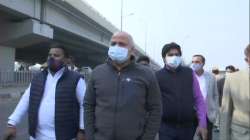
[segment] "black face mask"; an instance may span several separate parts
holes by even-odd
[[[60,60],[56,60],[52,57],[51,57],[47,60],[48,68],[51,70],[49,71],[56,72],[62,68],[63,66],[64,68],[64,63]]]

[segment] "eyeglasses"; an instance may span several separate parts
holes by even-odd
[[[127,44],[123,42],[111,42],[111,46],[114,46],[118,44],[120,46],[127,46]]]
[[[167,56],[180,56],[180,54],[178,53],[171,53],[167,54]]]

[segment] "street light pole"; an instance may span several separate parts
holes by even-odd
[[[144,41],[145,45],[144,43],[145,47],[144,45],[145,49],[145,55],[147,55],[147,36],[148,32],[147,34],[148,30],[148,25],[146,21],[145,22],[145,43]]]
[[[120,19],[121,17],[120,21],[121,19],[121,24],[120,22],[121,26],[120,28],[122,32],[123,28],[123,0],[121,0],[121,12]]]

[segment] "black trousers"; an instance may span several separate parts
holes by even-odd
[[[212,140],[213,127],[213,123],[210,122],[208,118],[207,119],[207,127],[208,135],[208,139],[206,140]]]
[[[159,140],[193,140],[193,137],[195,133],[197,127],[194,123],[194,125],[185,126],[169,124],[163,122],[162,121],[161,126],[159,133]]]

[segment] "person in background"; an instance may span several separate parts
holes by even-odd
[[[143,65],[149,66],[150,64],[150,58],[148,56],[142,55],[141,57],[140,55],[136,62]]]
[[[236,72],[236,68],[232,65],[228,65],[230,66],[226,66],[225,71],[226,69],[226,73],[231,73]]]
[[[208,136],[208,140],[212,140],[212,137],[213,127],[216,122],[216,120],[219,115],[219,97],[218,93],[217,84],[215,77],[210,73],[204,70],[204,68],[206,60],[204,56],[197,54],[199,55],[194,55],[192,58],[192,62],[190,66],[195,72],[196,74],[196,76],[199,82],[200,87],[203,97],[206,102],[207,112],[207,124]],[[197,134],[196,137],[195,139],[197,139]]]
[[[218,68],[214,67],[212,68],[212,72],[215,76],[219,75],[220,72]]]
[[[219,94],[219,106],[221,106],[222,97],[223,93],[223,89],[225,80],[225,74],[220,73],[219,69],[215,67],[212,69],[212,72],[214,75],[216,79],[218,92]]]
[[[227,75],[226,78],[223,92],[223,96],[221,109],[220,128],[220,140],[249,140],[250,136],[250,81],[250,43],[246,48],[244,52],[245,54],[245,62],[246,60],[248,66],[246,69],[233,73]]]

